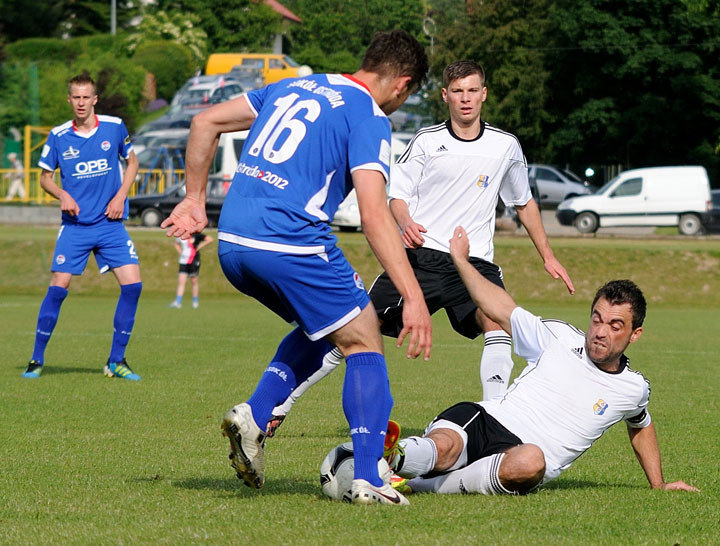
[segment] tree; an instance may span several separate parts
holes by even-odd
[[[213,52],[252,51],[265,51],[270,49],[275,35],[281,30],[281,17],[263,2],[251,0],[156,0],[155,9],[170,13],[177,12],[197,15],[208,38],[208,48]]]

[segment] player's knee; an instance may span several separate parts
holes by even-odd
[[[463,439],[455,430],[440,428],[431,431],[427,437],[431,439],[435,444],[437,451],[437,458],[435,466],[433,470],[442,471],[450,469],[458,459],[463,450]]]
[[[542,450],[537,446],[533,444],[523,444],[514,447],[507,451],[501,463],[499,471],[499,476],[503,485],[509,490],[520,494],[527,493],[541,482],[545,473],[545,459]]]

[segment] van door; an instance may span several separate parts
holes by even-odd
[[[644,182],[642,177],[634,177],[623,181],[608,193],[606,204],[598,212],[600,216],[600,225],[604,227],[611,226],[634,225],[646,225],[653,220],[648,218],[644,188]]]
[[[267,65],[265,79],[267,84],[276,82],[295,74],[290,72],[288,66],[284,63],[282,59],[276,58],[270,58],[266,60]]]
[[[564,200],[566,194],[566,190],[564,182],[560,176],[552,170],[544,167],[535,167],[535,177],[540,196],[542,202],[557,204]]]

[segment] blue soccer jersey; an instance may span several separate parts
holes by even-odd
[[[387,180],[390,160],[390,122],[374,101],[366,87],[352,77],[335,74],[318,74],[304,78],[284,80],[247,94],[246,99],[256,116],[245,144],[232,184],[224,202],[219,224],[220,238],[246,246],[263,249],[303,253],[322,252],[337,241],[329,225],[339,205],[352,188],[351,173],[358,169],[378,170]]]
[[[93,224],[106,219],[104,213],[108,204],[122,185],[122,176],[119,157],[127,158],[132,148],[129,135],[123,121],[117,117],[96,114],[96,127],[88,133],[77,133],[72,120],[52,129],[43,150],[38,164],[41,168],[53,172],[56,168],[60,168],[62,188],[70,194],[77,203],[80,209],[79,215],[75,216],[62,212],[63,223]],[[126,200],[123,218],[128,218],[128,205]]]

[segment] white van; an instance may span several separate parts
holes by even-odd
[[[239,161],[244,144],[249,132],[247,131],[239,131],[230,133],[222,133],[220,136],[217,150],[210,168],[209,174],[218,176],[222,178],[224,191],[226,193],[233,178]]]
[[[681,234],[692,235],[702,232],[710,206],[710,189],[706,169],[700,166],[678,166],[635,169],[623,172],[608,182],[594,194],[567,199],[558,206],[556,215],[561,225],[574,225],[581,233],[594,233],[599,227],[622,226],[677,226]]]

